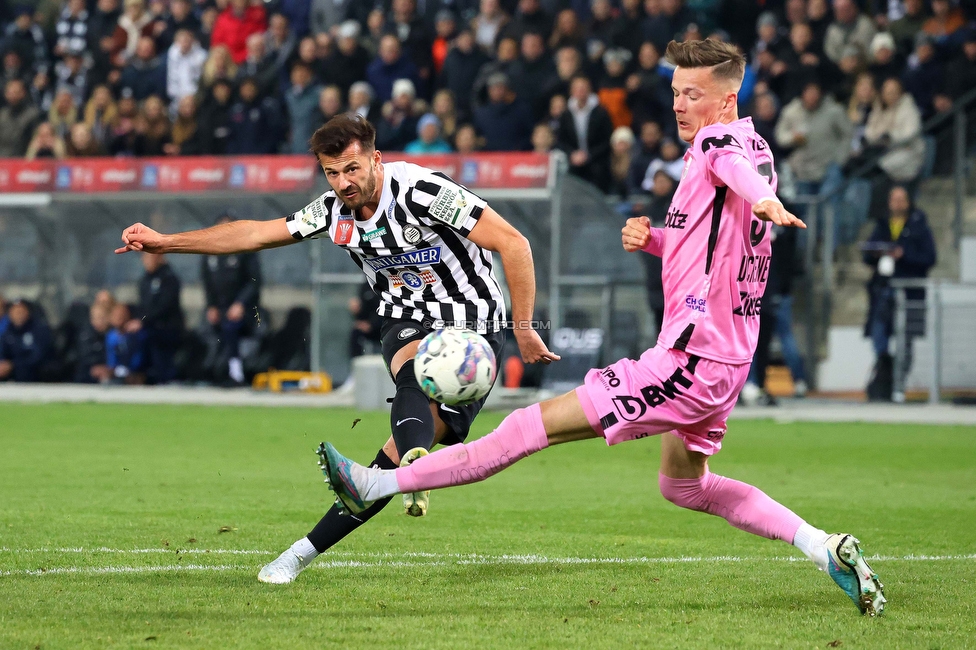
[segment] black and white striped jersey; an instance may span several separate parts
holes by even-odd
[[[286,219],[289,231],[297,240],[327,236],[337,245],[344,249],[363,271],[371,287],[382,298],[378,315],[472,329],[483,333],[497,330],[506,319],[503,295],[493,271],[492,254],[467,238],[487,206],[485,201],[441,173],[407,162],[384,163],[383,186],[376,213],[369,220],[359,220],[331,190]]]

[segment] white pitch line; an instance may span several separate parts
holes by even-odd
[[[384,554],[391,559],[367,560],[323,560],[311,566],[318,569],[359,568],[398,568],[485,565],[536,565],[557,564],[561,565],[666,564],[706,562],[713,563],[773,562],[807,562],[805,558],[792,556],[756,557],[722,556],[702,557],[685,556],[673,557],[593,558],[571,557],[551,557],[536,555],[498,555],[422,554],[435,561],[422,562],[398,560],[391,558],[416,556],[416,554]],[[169,572],[254,570],[252,565],[221,565],[179,564],[138,567],[119,566],[97,567],[53,567],[49,569],[36,569],[0,571],[0,577],[13,576],[37,576],[67,574],[95,575]],[[876,561],[921,562],[944,561],[976,561],[976,554],[952,555],[912,555],[901,556],[874,556],[868,559]]]

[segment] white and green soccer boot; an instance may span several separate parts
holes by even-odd
[[[414,517],[420,517],[425,516],[429,504],[430,490],[403,494],[403,503],[406,514]],[[400,467],[404,467],[409,465],[416,460],[429,454],[428,450],[422,447],[416,447],[405,453],[400,463]]]
[[[857,539],[848,534],[831,534],[824,543],[828,555],[827,572],[835,582],[855,603],[862,615],[876,616],[883,614],[886,602],[883,592],[883,585],[865,560]]]

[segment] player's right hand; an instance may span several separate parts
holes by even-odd
[[[156,253],[166,252],[163,249],[163,235],[140,223],[136,223],[123,231],[121,238],[124,246],[116,249],[114,252],[120,254],[130,251]]]
[[[629,218],[622,230],[622,242],[624,250],[628,252],[633,252],[641,250],[648,244],[650,237],[650,228],[651,226],[649,218],[645,216]]]

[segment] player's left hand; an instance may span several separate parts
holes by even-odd
[[[797,227],[803,229],[807,228],[805,223],[797,217],[785,209],[781,203],[771,200],[765,200],[753,206],[752,212],[760,219],[766,221],[770,221],[777,225]]]
[[[540,362],[547,365],[554,361],[560,360],[560,356],[550,351],[535,330],[531,329],[515,329],[515,337],[524,363],[533,363]]]

